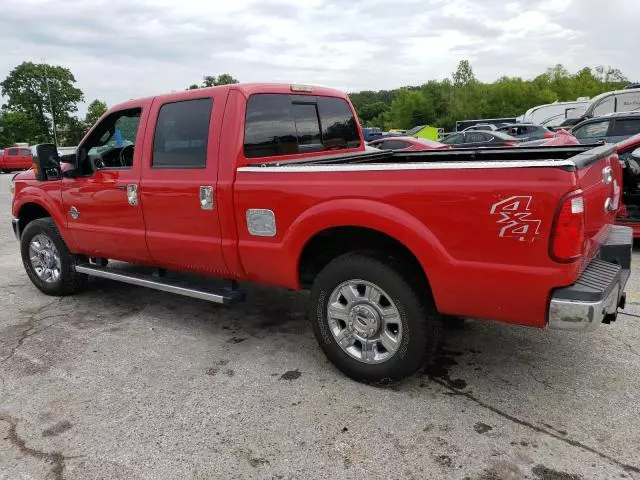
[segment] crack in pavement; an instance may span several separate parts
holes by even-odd
[[[17,343],[12,347],[8,355],[0,360],[0,365],[4,364],[15,355],[17,351],[24,343],[27,339],[55,325],[55,322],[37,330],[35,323],[54,318],[64,317],[67,314],[57,314],[39,318],[37,318],[41,313],[51,306],[61,302],[63,298],[59,298],[40,307],[30,314],[26,321],[27,327],[21,333]],[[0,372],[0,380],[3,394],[5,389],[5,381],[1,371]]]
[[[449,390],[451,395],[464,397],[482,407],[509,421],[530,429],[538,433],[546,435],[572,446],[593,454],[621,468],[626,472],[640,473],[640,467],[624,463],[579,441],[568,438],[561,435],[535,425],[525,420],[520,419],[501,410],[479,399],[470,393],[456,389],[443,380],[434,377],[432,380]]]
[[[19,436],[17,432],[17,420],[5,414],[0,414],[0,421],[9,424],[9,431],[6,439],[23,454],[37,459],[46,461],[52,464],[50,474],[54,480],[64,480],[65,460],[78,457],[65,457],[59,452],[44,452],[27,446],[26,441]]]

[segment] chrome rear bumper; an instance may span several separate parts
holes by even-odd
[[[593,260],[573,285],[554,290],[550,301],[548,323],[550,328],[572,331],[589,331],[594,329],[602,322],[608,323],[615,319],[619,307],[624,308],[624,289],[630,275],[631,253],[633,242],[632,229],[627,227],[614,226],[602,247],[598,257]]]

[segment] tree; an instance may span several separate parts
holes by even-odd
[[[74,146],[78,145],[91,126],[92,125],[85,122],[74,116],[70,116],[66,122],[62,124],[58,131],[58,144],[64,146]]]
[[[189,90],[218,86],[222,85],[235,84],[239,83],[239,81],[229,74],[225,73],[217,76],[218,77],[207,75],[203,77],[203,81],[201,85],[192,84],[186,89]]]
[[[85,118],[84,123],[89,127],[95,124],[100,117],[107,111],[107,105],[105,102],[95,99],[89,104]]]
[[[52,140],[51,127],[53,122],[62,124],[67,121],[71,113],[77,111],[77,103],[83,100],[83,92],[74,85],[76,81],[74,76],[68,68],[43,64],[37,64],[30,62],[24,62],[12,70],[4,81],[0,83],[2,95],[9,99],[5,106],[8,111],[24,113],[36,126],[35,140]]]
[[[390,118],[395,128],[409,129],[415,126],[428,123],[430,115],[430,107],[425,98],[420,92],[403,89],[396,96],[391,106]]]
[[[458,65],[456,72],[452,73],[453,83],[456,88],[466,86],[476,82],[476,80],[471,66],[469,60],[461,60]]]
[[[14,112],[3,110],[0,113],[0,147],[12,145],[19,142],[30,142],[38,136],[38,124],[24,112]]]

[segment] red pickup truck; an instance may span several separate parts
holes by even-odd
[[[14,146],[15,147],[6,147],[0,156],[0,171],[7,172],[14,170],[24,170],[29,169],[32,165],[32,154],[30,148]]]
[[[91,275],[228,304],[243,298],[236,281],[248,281],[294,289],[310,289],[310,323],[323,351],[341,371],[361,381],[403,378],[422,366],[436,345],[443,315],[483,318],[534,327],[584,331],[614,320],[625,299],[624,288],[631,271],[631,228],[613,225],[620,198],[621,168],[613,146],[461,149],[403,152],[366,149],[356,115],[346,95],[333,89],[294,85],[242,84],[194,90],[130,101],[111,108],[81,141],[75,156],[59,158],[53,145],[39,145],[34,169],[14,177],[13,224],[27,274],[36,287],[49,295],[67,295],[79,290]],[[210,279],[225,279],[223,286]]]

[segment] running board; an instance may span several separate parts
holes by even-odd
[[[190,297],[221,304],[229,304],[244,300],[244,293],[231,287],[219,287],[215,288],[211,285],[201,285],[195,286],[179,278],[168,277],[154,277],[150,274],[138,273],[90,264],[81,264],[75,266],[76,272],[120,282]]]

